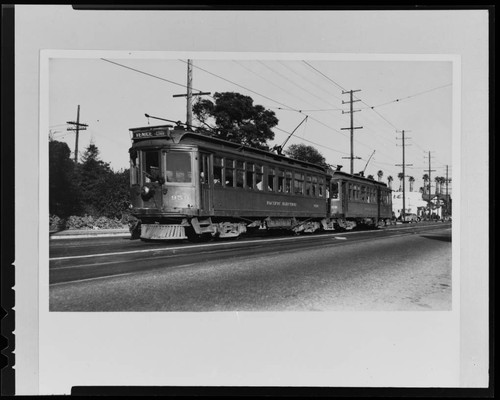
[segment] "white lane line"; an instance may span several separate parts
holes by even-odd
[[[92,281],[102,279],[120,277],[135,274],[133,273],[122,273],[124,274],[119,274],[103,276],[99,277],[89,278],[77,280],[62,282],[57,283],[49,284],[49,286],[64,285],[62,284],[75,283],[81,282]]]
[[[204,248],[226,246],[236,246],[245,243],[253,244],[254,243],[264,243],[295,240],[304,240],[311,239],[311,236],[296,236],[294,237],[276,238],[272,239],[268,238],[249,241],[240,241],[233,243],[224,242],[222,243],[197,244],[197,245],[149,249],[125,251],[120,252],[85,255],[49,258],[49,261],[77,259],[110,256],[117,256],[121,255],[145,253],[171,251],[189,249]],[[361,233],[358,231],[353,231],[349,232],[342,232],[342,235],[347,235]],[[412,227],[407,227],[395,228],[405,230],[414,229],[413,225]],[[363,231],[363,233],[374,233],[381,232],[378,230],[371,231]],[[435,225],[427,225],[430,226],[437,226]],[[334,232],[332,235],[336,235]]]
[[[127,273],[111,275],[104,276],[84,279],[74,280],[49,284],[49,286],[54,286],[73,283],[77,283],[91,281],[108,278],[112,278],[126,276],[144,272],[150,272],[153,270],[149,270],[147,271],[138,271]],[[195,265],[195,263],[191,263],[189,264],[185,264],[177,266],[173,266],[172,268],[181,268],[190,266]]]
[[[118,264],[126,262],[139,262],[143,260],[147,260],[147,261],[163,259],[178,257],[178,254],[171,255],[165,255],[161,256],[144,258],[132,260],[126,260],[114,261],[94,263],[83,264],[63,267],[51,267],[49,271],[55,271],[60,270],[80,268],[91,267],[95,267],[99,266],[106,265]],[[233,249],[222,250],[218,251],[218,254],[224,252],[233,251]],[[210,254],[210,252],[204,252],[199,255],[206,254]],[[257,249],[263,246],[256,246]]]

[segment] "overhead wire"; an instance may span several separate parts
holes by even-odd
[[[100,59],[104,61],[118,66],[127,69],[131,70],[135,72],[155,78],[164,81],[184,88],[188,88],[188,86],[156,75],[146,72],[142,71],[138,69],[134,68],[103,58]],[[198,89],[194,88],[192,88],[192,89],[201,93],[202,93],[202,91]]]
[[[281,73],[276,71],[276,70],[267,64],[262,61],[257,61],[263,66],[268,69],[281,78],[286,80],[292,84],[293,85],[297,87],[301,90],[318,99],[322,102],[325,102],[325,100],[308,90],[303,87],[296,82],[289,78],[285,75]],[[309,104],[313,104],[311,103],[309,102]]]
[[[318,84],[311,80],[305,75],[298,72],[294,69],[293,69],[291,65],[286,63],[282,60],[278,60],[278,63],[283,66],[283,67],[297,76],[303,81],[305,81],[316,88],[317,89],[321,91],[329,97],[333,97],[339,100],[342,100],[334,94],[325,89],[325,87]],[[298,66],[302,66],[302,62]]]
[[[449,84],[438,86],[440,87],[435,87],[412,95],[401,98],[396,99],[391,101],[374,106],[367,107],[364,109],[370,108],[372,109],[380,107],[387,105],[405,100],[412,98],[440,89],[451,86],[453,84],[451,83],[447,83]]]
[[[366,107],[362,109],[370,109],[389,125],[397,131],[400,130],[397,126],[377,110],[374,108],[407,99],[422,95],[445,87],[451,86],[451,82],[447,84],[443,85],[410,95],[403,98],[394,100],[390,102],[384,103],[376,106],[372,106],[365,101],[361,99],[357,96],[353,96],[358,100],[361,101]],[[346,91],[344,87],[332,79],[327,75],[307,62],[302,61],[312,69],[335,85],[336,86],[344,91]],[[417,147],[422,148],[417,142],[413,142]]]
[[[330,130],[332,130],[343,136],[347,136],[344,133],[332,127],[327,125],[321,121],[316,118],[301,112],[301,110],[294,108],[283,103],[277,100],[270,98],[270,97],[255,91],[237,83],[214,73],[196,65],[192,66],[209,74],[225,81],[248,91],[282,106],[286,107],[289,111],[295,111],[307,116],[311,119],[324,126]],[[183,59],[179,61],[185,62]]]
[[[298,112],[307,116],[304,112],[331,111],[339,111],[343,109],[313,109],[303,110],[292,107],[270,97],[230,80],[196,65],[192,66],[209,74],[255,94],[282,106],[286,109],[279,107],[276,109]],[[445,87],[452,85],[447,84],[408,96],[388,102],[380,104],[376,106],[371,106],[362,99],[358,99],[366,106],[365,109],[370,109],[375,113],[394,129],[398,130],[398,127],[374,108],[414,97]],[[188,86],[171,80],[124,65],[107,59],[101,58],[104,61],[133,71],[142,74],[185,88]],[[316,68],[306,61],[303,60],[302,62],[339,88],[345,91],[344,87]],[[346,134],[326,124],[322,121],[312,116],[309,116],[310,119],[324,126],[328,129],[345,136]],[[295,85],[310,94],[311,92],[296,84]],[[371,147],[362,142],[356,141],[357,143],[367,147]],[[265,64],[262,64],[267,68],[276,73],[276,71]],[[277,85],[273,84],[288,93],[291,93]],[[328,148],[339,153],[347,154],[336,150]],[[201,90],[194,88],[192,89],[201,93]],[[308,141],[307,139],[297,136],[303,140]],[[243,66],[246,70],[252,71]],[[319,96],[314,96],[322,100]],[[317,145],[319,144],[309,141],[310,142]],[[187,61],[179,60],[185,63]],[[321,146],[327,148],[327,146],[320,145]],[[51,127],[59,126],[58,124]],[[287,78],[290,82],[294,82]],[[418,143],[414,143],[419,147]],[[333,97],[339,98],[333,95]]]

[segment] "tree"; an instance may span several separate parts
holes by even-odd
[[[251,97],[232,92],[214,93],[215,103],[210,100],[204,99],[199,99],[193,106],[193,114],[200,123],[209,128],[209,132],[204,131],[204,133],[229,141],[262,149],[268,150],[267,141],[274,139],[274,134],[271,129],[279,123],[273,111],[267,110],[262,105],[254,105]]]
[[[75,213],[79,212],[80,208],[78,186],[74,168],[74,163],[69,156],[71,152],[67,144],[59,141],[51,140],[49,142],[49,211],[51,215],[56,215],[63,218]]]
[[[402,184],[405,177],[403,173],[401,172],[402,173],[398,173],[398,179],[400,180],[400,184],[399,191],[403,190],[402,189]]]
[[[102,188],[106,179],[106,175],[111,172],[109,165],[99,159],[99,151],[96,145],[91,143],[86,149],[81,158],[81,162],[78,166],[79,183],[82,201],[85,214],[96,216],[100,213],[98,211],[101,198]]]
[[[381,170],[380,169],[377,173],[378,181],[380,182],[382,179],[383,175],[383,171]]]
[[[326,161],[323,155],[316,149],[312,146],[307,145],[303,144],[292,144],[286,149],[284,153],[289,157],[299,160],[308,162],[326,167],[327,167]]]
[[[387,178],[389,188],[392,189],[392,185],[393,177],[389,175]]]
[[[422,178],[424,182],[424,194],[430,193],[430,188],[428,184],[427,186],[427,182],[429,181],[429,176],[428,174],[424,174]]]
[[[114,218],[121,217],[122,212],[126,210],[128,205],[129,189],[129,173],[127,169],[119,172],[114,172],[106,162],[100,160],[98,148],[92,143],[87,148],[82,157],[82,162],[79,166],[78,171],[81,196],[83,208],[83,212],[94,217],[105,217]]]
[[[415,181],[415,178],[412,176],[410,176],[409,179],[410,188],[410,192],[414,191],[413,190],[413,185]]]
[[[436,194],[440,193],[441,184],[441,180],[442,178],[437,176],[434,180],[435,180],[436,184],[435,190],[435,194]]]

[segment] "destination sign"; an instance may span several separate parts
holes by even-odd
[[[153,130],[137,131],[133,131],[133,139],[137,139],[153,137],[169,137],[170,131],[165,129],[160,129],[162,130]]]

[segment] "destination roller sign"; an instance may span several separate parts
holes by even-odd
[[[170,138],[171,132],[171,127],[163,127],[161,128],[143,128],[131,129],[132,135],[133,140],[139,139],[152,138],[165,137]]]

